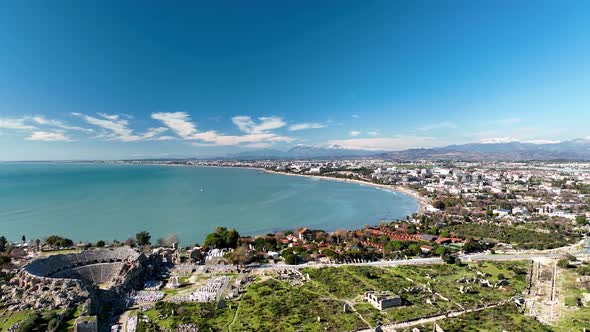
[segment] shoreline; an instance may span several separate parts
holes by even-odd
[[[406,187],[398,185],[389,185],[381,184],[355,179],[348,179],[340,178],[318,175],[300,174],[281,172],[258,167],[238,166],[199,165],[171,164],[165,164],[147,163],[142,165],[162,166],[181,167],[191,167],[214,168],[241,169],[247,169],[259,171],[263,173],[290,176],[295,176],[309,178],[314,178],[322,180],[334,181],[346,183],[351,183],[368,186],[394,192],[398,192],[410,196],[416,200],[418,204],[418,208],[415,212],[419,214],[424,212],[429,203],[428,199],[421,195],[416,191]]]
[[[314,178],[322,180],[334,181],[346,183],[351,183],[368,186],[376,188],[383,189],[394,192],[398,192],[410,196],[416,200],[418,204],[418,208],[417,213],[422,213],[429,204],[427,199],[415,191],[406,187],[395,185],[389,185],[379,184],[361,180],[355,179],[348,179],[340,178],[318,175],[314,175],[300,174],[280,172],[269,170],[262,168],[248,167],[247,168],[252,169],[259,170],[265,173],[282,175],[303,177],[310,178]],[[234,167],[237,168],[246,168],[246,167]],[[210,167],[218,167],[216,166],[207,166]],[[228,168],[234,168],[233,166]]]

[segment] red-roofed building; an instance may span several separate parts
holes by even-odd
[[[311,240],[312,236],[312,232],[308,229],[306,228],[302,228],[304,229],[299,230],[298,235],[299,233],[299,239],[303,241],[304,240]]]

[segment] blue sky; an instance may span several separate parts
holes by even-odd
[[[167,5],[154,1],[5,1],[0,12],[0,160],[81,159],[104,159],[176,156],[209,157],[258,148],[285,149],[297,144],[323,146],[338,144],[353,148],[392,150],[473,142],[522,141],[557,141],[590,136],[590,1],[341,1],[180,1]]]

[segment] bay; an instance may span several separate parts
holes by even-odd
[[[150,231],[153,240],[175,233],[183,245],[201,243],[206,235],[218,226],[235,228],[243,235],[256,235],[281,230],[291,230],[301,227],[331,231],[343,228],[350,229],[359,228],[366,224],[375,224],[382,220],[402,218],[417,211],[418,204],[414,198],[404,194],[358,184],[266,173],[252,169],[196,167],[181,167],[121,164],[33,163],[0,163],[0,233],[14,242],[24,235],[29,239],[43,238],[55,234],[69,237],[75,241],[124,240],[143,230]]]

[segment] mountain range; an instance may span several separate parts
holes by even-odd
[[[408,160],[424,159],[429,160],[511,160],[515,161],[530,160],[590,160],[590,139],[576,139],[553,143],[545,143],[541,144],[517,141],[502,143],[474,143],[433,148],[423,148],[398,151],[382,151],[350,149],[337,145],[325,147],[298,145],[286,151],[266,149],[243,152],[227,156],[228,159],[256,160],[265,159],[325,159],[366,158]]]

